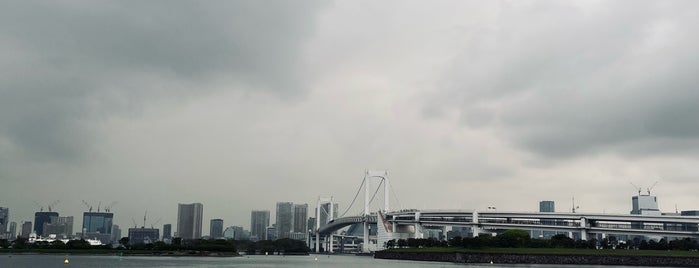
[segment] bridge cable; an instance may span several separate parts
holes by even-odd
[[[371,204],[376,196],[378,192],[379,191],[381,186],[384,182],[384,180],[381,180],[381,181],[377,187],[377,188],[369,202],[369,204]]]
[[[393,197],[394,197],[398,206],[398,208],[402,209],[402,205],[400,203],[394,190],[392,186],[392,184],[388,184],[390,188],[392,193],[393,193]]]
[[[352,201],[345,211],[342,214],[339,218],[344,217],[344,216],[351,208],[355,202],[360,192],[361,192],[362,186],[364,186],[364,184],[366,180],[366,178],[364,178],[364,179],[360,185]]]

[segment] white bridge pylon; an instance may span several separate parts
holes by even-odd
[[[320,228],[320,224],[322,205],[329,204],[329,212],[327,211],[325,212],[327,216],[325,224],[329,223],[330,221],[334,220],[334,211],[333,196],[325,197],[319,196],[317,201],[316,218],[315,222],[316,224],[315,228],[316,232],[315,247],[316,253],[320,253],[320,234],[318,231]],[[333,242],[332,244],[333,236],[332,232],[329,236],[330,245],[329,246],[329,252],[333,252]]]
[[[390,186],[389,185],[388,172],[386,171],[376,172],[378,171],[370,171],[366,170],[364,180],[365,192],[364,213],[364,217],[368,218],[370,215],[369,207],[372,197],[370,197],[370,180],[368,179],[375,178],[380,179],[380,182],[383,182],[384,192],[384,212],[389,212],[389,199],[390,201],[389,190]],[[370,252],[369,244],[370,244],[369,236],[370,232],[369,222],[365,219],[363,222],[363,235],[364,245],[362,248],[362,252],[366,253]]]

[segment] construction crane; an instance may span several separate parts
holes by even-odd
[[[112,207],[118,203],[118,201],[114,201],[109,204],[110,205],[105,206],[104,210],[107,212],[110,212]]]
[[[154,229],[154,225],[157,225],[162,219],[162,217],[160,218],[155,222],[151,224],[151,229]]]
[[[44,207],[36,201],[32,201],[36,204],[35,205],[39,207],[40,212],[43,212],[43,209]]]
[[[647,187],[647,192],[649,196],[651,194],[651,190],[657,185],[658,181],[657,181],[648,188]]]
[[[642,189],[643,188],[639,187],[632,182],[629,183],[634,187],[634,190],[635,188],[638,192],[638,195],[640,195],[642,190]]]
[[[52,212],[52,209],[60,203],[60,200],[55,200],[55,201],[48,205],[47,207],[49,212]]]
[[[82,200],[82,203],[85,205],[89,212],[92,212],[92,208],[93,209],[91,205],[89,204],[84,200]]]
[[[142,228],[145,228],[146,222],[147,211],[145,211],[144,215]]]

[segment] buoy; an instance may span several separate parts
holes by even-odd
[[[318,258],[316,257],[313,259],[316,261],[318,261]]]
[[[65,258],[64,260],[64,264],[69,264],[69,262],[68,258]]]
[[[493,263],[492,259],[490,262],[491,266]]]

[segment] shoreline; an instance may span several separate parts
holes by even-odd
[[[411,260],[416,261],[426,261],[460,263],[491,263],[491,261],[496,264],[549,264],[568,265],[572,264],[585,265],[617,265],[654,267],[661,266],[686,267],[699,267],[699,258],[695,257],[659,256],[640,256],[606,255],[570,254],[534,254],[500,253],[458,252],[405,252],[379,251],[375,253],[374,258],[379,259]]]
[[[140,256],[151,257],[149,256],[158,257],[240,257],[244,255],[236,253],[206,252],[179,252],[175,251],[161,252],[121,252],[115,251],[93,252],[67,251],[22,251],[18,252],[0,251],[0,255],[51,255],[96,256]]]

